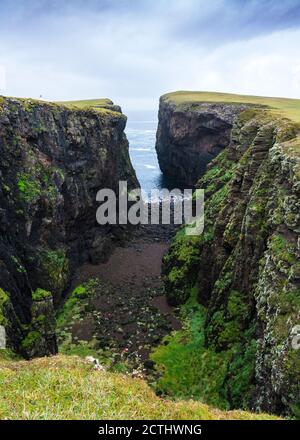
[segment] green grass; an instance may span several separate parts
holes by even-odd
[[[96,111],[104,115],[117,115],[120,117],[121,113],[117,112],[112,101],[107,98],[91,99],[85,100],[63,101],[56,101],[54,102],[29,98],[7,97],[0,96],[0,112],[6,101],[6,98],[16,100],[23,104],[24,108],[29,111],[38,105],[46,105],[54,109],[56,109],[63,106],[71,110],[91,110]]]
[[[9,298],[6,292],[1,288],[0,289],[0,325],[2,325],[2,326],[7,324],[7,320],[5,316],[4,315],[4,308],[6,303],[8,302]]]
[[[197,288],[193,288],[190,298],[182,307],[183,329],[172,333],[164,339],[164,343],[155,348],[151,356],[160,375],[156,385],[156,389],[163,394],[173,397],[180,398],[193,398],[205,402],[223,409],[228,409],[228,404],[224,398],[220,396],[220,392],[230,357],[230,353],[217,353],[204,347],[204,334],[205,308],[197,302]]]
[[[253,96],[234,94],[213,92],[181,91],[170,93],[163,95],[163,99],[173,102],[178,105],[189,104],[204,102],[242,103],[248,103],[258,105],[262,105],[270,107],[273,114],[279,116],[288,118],[295,122],[300,123],[300,99],[294,99],[274,97]]]
[[[113,105],[112,101],[106,98],[99,98],[101,99],[96,99],[68,101],[58,101],[57,104],[62,104],[66,106],[75,107],[82,109],[94,107],[100,107],[109,105]]]
[[[81,110],[94,110],[103,114],[110,113],[115,113],[120,114],[114,110],[113,103],[110,99],[105,98],[101,98],[99,99],[80,100],[68,101],[61,101],[55,102],[55,104],[62,105],[72,110],[80,109]]]
[[[0,354],[0,419],[32,419],[36,420],[49,419],[86,419],[90,420],[119,419],[151,419],[156,420],[163,419],[184,420],[189,419],[202,420],[215,419],[277,419],[265,414],[256,414],[240,411],[220,411],[199,402],[190,401],[169,401],[157,397],[144,380],[131,377],[123,374],[98,371],[93,370],[92,366],[84,360],[75,356],[57,356],[26,361],[16,361]]]

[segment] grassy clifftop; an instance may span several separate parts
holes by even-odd
[[[0,419],[147,419],[171,419],[175,420],[192,419],[200,420],[215,419],[276,419],[264,414],[254,414],[241,411],[233,411],[227,412],[214,409],[202,403],[191,401],[169,401],[158,398],[143,380],[120,374],[93,370],[92,366],[83,359],[73,356],[59,356],[38,359],[28,362],[5,359],[4,353],[0,354]]]
[[[123,115],[120,106],[114,104],[110,99],[106,98],[93,99],[85,100],[63,101],[48,101],[40,99],[27,98],[9,97],[5,97],[0,95],[0,111],[6,104],[8,99],[12,100],[16,103],[21,103],[28,112],[39,106],[40,107],[45,109],[48,108],[54,110],[61,110],[61,107],[64,107],[74,112],[77,111],[90,111],[99,113],[104,116],[107,115],[117,116],[126,119],[125,115]]]
[[[300,99],[293,99],[273,97],[252,96],[235,94],[212,92],[182,91],[178,91],[163,95],[162,99],[175,103],[176,105],[193,104],[204,102],[229,103],[233,103],[246,104],[246,103],[270,107],[273,114],[291,119],[295,122],[300,123]]]
[[[59,101],[58,103],[64,104],[64,105],[68,106],[68,105],[77,107],[81,108],[100,107],[106,106],[109,105],[113,105],[113,102],[109,99],[105,98],[102,98],[98,99],[79,100],[69,101]]]
[[[104,98],[97,99],[80,100],[68,101],[59,101],[55,103],[64,106],[72,110],[93,110],[102,113],[121,113],[121,108],[113,103],[110,99]]]

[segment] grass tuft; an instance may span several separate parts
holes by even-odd
[[[180,420],[193,419],[197,420],[222,419],[275,419],[275,417],[262,414],[256,414],[240,411],[219,411],[199,402],[190,401],[171,401],[158,398],[143,379],[132,378],[124,374],[95,371],[91,365],[84,360],[75,356],[59,356],[37,359],[28,362],[24,361],[14,361],[0,358],[0,419],[26,419],[30,420],[59,419],[80,419],[84,420],[125,419],[150,419],[154,420],[167,419]]]

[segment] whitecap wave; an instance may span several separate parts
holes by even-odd
[[[159,167],[151,165],[147,164],[145,164],[144,167],[148,169],[156,169]]]

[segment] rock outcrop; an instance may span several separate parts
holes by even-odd
[[[247,109],[234,118],[229,144],[208,166],[207,171],[196,185],[205,189],[205,227],[202,236],[188,237],[181,233],[177,235],[164,262],[164,274],[167,293],[170,303],[179,305],[188,299],[192,288],[198,288],[198,301],[206,308],[206,318],[204,327],[206,351],[216,353],[223,362],[224,370],[220,392],[231,408],[250,408],[285,414],[300,415],[300,351],[295,341],[295,329],[300,323],[300,165],[300,140],[297,136],[298,127],[289,120],[273,116],[267,110]]]
[[[165,95],[160,98],[159,113],[159,121],[157,135],[156,149],[160,167],[162,172],[167,176],[176,178],[176,180],[187,187],[193,186],[196,182],[201,174],[205,172],[207,164],[223,150],[228,145],[233,122],[237,115],[252,104],[244,104],[202,103],[177,103],[171,99],[169,95]]]
[[[108,254],[111,243],[124,233],[117,227],[100,227],[96,222],[96,192],[102,188],[111,188],[117,192],[119,180],[127,180],[129,187],[137,187],[138,183],[129,158],[127,140],[124,133],[126,118],[116,106],[94,110],[69,109],[65,106],[28,100],[0,98],[0,248],[0,324],[6,328],[8,346],[28,356],[50,354],[56,351],[55,331],[53,323],[53,310],[59,303],[63,293],[68,286],[73,268],[85,261],[101,262]]]

